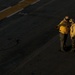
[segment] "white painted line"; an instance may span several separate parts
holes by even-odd
[[[37,0],[34,2],[30,4],[32,5],[40,1],[41,0]]]
[[[26,0],[21,0],[19,3],[23,2],[24,1]]]
[[[24,8],[21,9],[15,12],[8,16],[7,17],[7,18],[23,10]]]
[[[6,10],[11,8],[11,6],[1,11],[0,12],[2,12]]]
[[[40,10],[44,7],[54,2],[56,0],[52,0],[39,7],[33,11],[28,14],[32,14],[39,10]]]

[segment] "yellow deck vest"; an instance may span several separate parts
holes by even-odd
[[[60,26],[59,31],[60,33],[64,34],[68,34],[69,30],[67,26]]]
[[[75,23],[71,25],[70,30],[70,35],[71,39],[73,37],[75,37]]]
[[[69,32],[69,23],[62,21],[59,25],[59,32],[63,34],[68,34]]]

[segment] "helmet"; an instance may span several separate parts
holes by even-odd
[[[75,21],[75,20],[71,18],[69,21],[69,22],[74,23]]]
[[[69,20],[69,16],[65,16],[65,20]]]

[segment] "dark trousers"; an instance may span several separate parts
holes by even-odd
[[[72,37],[72,49],[75,49],[75,37]]]
[[[61,50],[64,50],[66,46],[66,42],[67,40],[68,34],[64,34],[60,33],[60,42]]]

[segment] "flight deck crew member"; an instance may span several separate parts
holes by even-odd
[[[66,47],[66,43],[69,32],[70,28],[69,16],[65,16],[65,18],[58,24],[56,28],[59,29],[60,39],[60,43],[61,51],[65,51]]]
[[[71,51],[75,51],[75,20],[74,19],[70,19],[71,24],[70,31],[70,35],[72,43],[72,47]]]

